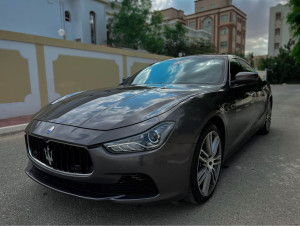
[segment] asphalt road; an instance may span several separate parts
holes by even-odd
[[[157,204],[143,206],[129,205],[121,205],[108,202],[101,202],[89,201],[65,195],[47,189],[34,182],[25,175],[24,170],[27,160],[23,138],[23,134],[19,134],[0,138],[0,224],[146,224],[290,224],[300,224],[300,85],[273,86],[274,102],[272,129],[269,135],[265,136],[256,135],[236,154],[226,163],[222,171],[217,189],[212,199],[204,205],[196,206],[182,201],[178,205],[168,204]]]

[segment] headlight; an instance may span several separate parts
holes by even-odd
[[[175,122],[163,122],[154,127],[147,131],[139,135],[124,139],[104,144],[104,145],[110,152],[117,153],[126,153],[139,152],[148,151],[159,148],[159,147],[163,145],[169,136],[173,129],[175,124]]]

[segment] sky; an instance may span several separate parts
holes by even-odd
[[[283,4],[287,3],[287,0],[233,0],[233,4],[247,14],[247,23],[246,46],[246,53],[252,52],[256,55],[266,55],[268,50],[268,43],[269,21],[269,11],[270,7],[275,6],[280,3]],[[186,15],[194,13],[194,0],[152,0],[152,5],[154,9],[158,10],[167,8],[172,7],[183,10]]]

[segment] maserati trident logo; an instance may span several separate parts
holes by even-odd
[[[47,130],[47,134],[50,134],[55,128],[55,126],[53,126]]]
[[[52,149],[51,151],[49,147],[48,144],[46,148],[44,148],[44,152],[46,157],[46,159],[48,162],[50,166],[52,166],[53,160],[53,156],[52,158],[53,154]]]

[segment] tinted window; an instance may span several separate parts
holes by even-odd
[[[90,13],[90,26],[91,38],[91,42],[92,44],[96,44],[96,38],[97,40],[96,35],[96,15],[92,10]]]
[[[253,71],[252,67],[245,62],[241,60],[239,60],[240,63],[243,68],[243,71],[246,72],[253,72]]]
[[[227,14],[225,15],[221,15],[221,22],[228,22],[229,18],[229,15]]]
[[[70,12],[69,11],[65,11],[65,21],[70,22],[71,20]]]
[[[204,30],[211,33],[212,32],[212,28],[213,22],[211,18],[207,18],[203,21],[203,25],[202,26]]]
[[[194,28],[196,27],[196,22],[195,21],[191,21],[190,23],[189,21],[189,27]]]
[[[233,59],[232,59],[230,63],[230,68],[231,80],[235,80],[236,73],[237,75],[239,72],[243,72],[243,68],[242,67],[237,60]]]
[[[223,75],[225,64],[225,60],[221,58],[209,58],[194,57],[188,58],[174,59],[157,63],[150,66],[146,68],[128,80],[124,85],[132,85],[155,84],[220,84],[224,81]]]

